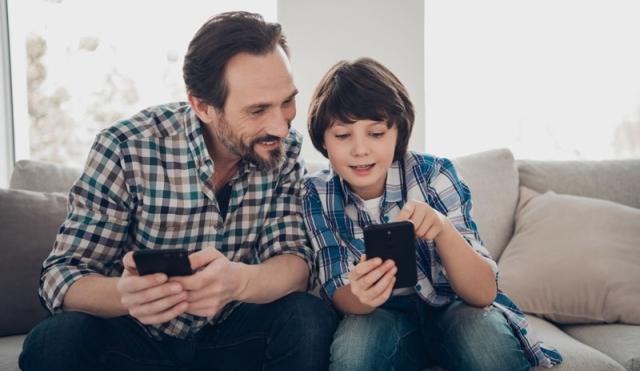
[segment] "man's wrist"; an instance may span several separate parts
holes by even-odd
[[[233,296],[232,300],[243,302],[248,300],[249,294],[249,289],[252,275],[254,274],[255,267],[241,262],[231,262],[232,268],[231,273],[236,276],[238,281],[238,285]]]

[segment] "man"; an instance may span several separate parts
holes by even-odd
[[[190,103],[176,103],[149,108],[98,133],[83,173],[69,193],[69,212],[42,272],[40,295],[53,316],[36,326],[26,338],[19,365],[25,370],[156,369],[327,369],[329,347],[336,324],[335,313],[315,297],[305,293],[313,254],[306,241],[301,213],[300,190],[303,165],[299,158],[301,136],[289,127],[296,113],[295,98],[297,91],[289,68],[287,44],[278,24],[264,22],[260,15],[233,11],[211,18],[195,35],[185,56],[184,75]],[[131,251],[177,247],[188,250],[194,275],[170,278],[161,273],[139,276]]]

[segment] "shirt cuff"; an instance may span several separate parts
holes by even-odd
[[[63,306],[64,298],[69,288],[78,280],[83,277],[91,275],[96,275],[99,274],[91,270],[65,266],[66,267],[54,267],[45,273],[42,278],[40,290],[40,294],[48,310],[53,314],[55,314],[63,312]]]
[[[346,274],[334,277],[325,282],[323,286],[323,290],[324,294],[329,301],[333,301],[333,297],[337,289],[346,285],[350,284],[350,280],[348,279]]]

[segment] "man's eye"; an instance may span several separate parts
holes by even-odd
[[[263,109],[259,110],[258,110],[250,112],[252,116],[258,116],[264,113],[266,111]]]

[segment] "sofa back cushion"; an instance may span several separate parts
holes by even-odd
[[[640,209],[640,159],[629,159],[627,160],[586,161],[547,161],[521,160],[517,161],[521,185],[541,193],[551,190],[559,194],[568,194],[585,197],[603,199]]]
[[[518,174],[513,155],[508,149],[497,149],[452,159],[459,173],[470,188],[473,204],[472,212],[481,237],[494,260],[498,260],[512,235],[514,227],[514,216],[518,198]]]
[[[20,190],[0,189],[0,252],[2,256],[0,263],[0,336],[25,333],[40,320],[46,317],[47,313],[40,303],[38,296],[39,279],[42,263],[51,250],[56,234],[66,215],[67,197],[61,193],[43,193]]]
[[[79,168],[32,160],[21,160],[16,163],[10,179],[10,188],[42,192],[60,192],[67,193],[75,181],[81,174],[81,169]]]

